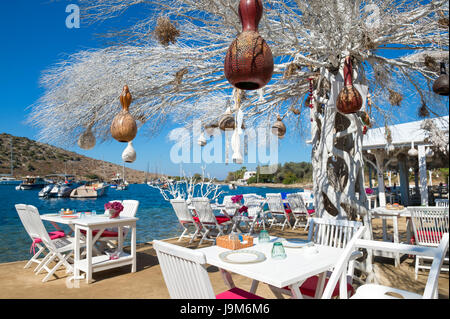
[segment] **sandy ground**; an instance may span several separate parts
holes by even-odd
[[[35,275],[31,269],[24,269],[25,261],[0,264],[0,299],[22,299],[27,298],[38,299],[42,298],[51,299],[162,299],[170,298],[164,282],[156,254],[151,243],[137,245],[137,273],[130,273],[130,265],[93,274],[93,283],[88,284],[83,280],[75,283],[67,280],[68,276],[64,270],[57,271],[57,276],[44,283],[40,282],[45,274]],[[429,271],[420,271],[418,280],[414,280],[414,259],[404,255],[400,267],[395,267],[392,259],[375,258],[374,265],[377,280],[382,284],[418,293],[423,293]],[[219,271],[215,266],[208,266],[208,271],[215,293],[219,293],[227,290]],[[289,230],[282,231],[274,228],[269,232],[273,235],[289,238],[307,238],[307,232],[298,230],[293,231]],[[449,273],[441,273],[439,281],[439,298],[449,299]],[[233,279],[237,287],[247,290],[251,288],[251,280],[235,274]],[[275,298],[266,284],[260,284],[256,292],[260,296],[267,298]],[[373,223],[375,240],[381,238],[381,223],[376,218]],[[405,218],[400,218],[399,224],[401,239],[406,237],[406,222]],[[177,243],[176,239],[168,239],[169,242],[180,244],[195,249],[198,242],[189,245],[187,239]],[[206,243],[202,247],[210,244]]]

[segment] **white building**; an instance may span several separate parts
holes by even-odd
[[[244,173],[243,180],[247,181],[250,178],[256,176],[256,171],[247,171]]]

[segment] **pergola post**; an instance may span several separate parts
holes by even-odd
[[[400,189],[402,201],[402,203],[405,207],[409,205],[409,187],[408,170],[405,159],[401,159],[403,160],[399,160],[398,164],[400,179]]]
[[[378,187],[378,192],[379,204],[381,207],[386,206],[385,183],[384,185],[384,172],[383,167],[384,156],[383,152],[376,151],[378,152],[374,152],[374,157],[375,155],[377,169]]]
[[[420,186],[421,204],[424,205],[428,205],[428,197],[427,180],[426,163],[426,159],[425,146],[423,145],[419,145],[418,148],[418,153],[419,175],[420,183],[419,188]]]

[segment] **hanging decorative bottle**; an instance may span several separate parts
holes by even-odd
[[[344,67],[344,81],[345,85],[340,92],[337,98],[336,106],[339,112],[346,114],[354,113],[360,110],[363,104],[362,97],[358,90],[353,86],[353,78],[352,80],[353,73],[351,57],[346,57]]]
[[[122,154],[122,158],[124,162],[129,163],[133,163],[136,159],[136,153],[132,143],[132,141],[130,141]]]
[[[433,84],[433,91],[437,94],[444,96],[449,96],[449,77],[446,72],[445,63],[446,62],[441,62],[440,66],[440,70],[441,74],[435,81]]]
[[[282,139],[285,135],[286,131],[286,127],[284,123],[283,123],[281,118],[278,114],[277,119],[277,120],[272,127],[272,133],[278,136],[278,138]]]
[[[273,56],[271,51],[265,40],[261,37],[258,31],[258,25],[262,17],[263,11],[262,0],[241,0],[239,6],[239,14],[242,26],[242,31],[236,39],[232,43],[228,50],[225,60],[224,69],[226,78],[234,87],[245,90],[256,90],[262,88],[271,80],[274,68]]]
[[[116,116],[113,120],[110,130],[113,138],[120,142],[129,142],[133,140],[136,136],[137,132],[137,127],[136,123],[134,119],[129,112],[129,107],[132,101],[132,97],[130,93],[127,85],[125,85],[122,93],[120,97],[120,101],[123,109]]]
[[[92,124],[90,124],[87,128],[85,132],[83,132],[82,136],[81,134],[78,140],[78,146],[83,149],[85,150],[89,150],[93,148],[96,144],[96,139],[92,131]]]

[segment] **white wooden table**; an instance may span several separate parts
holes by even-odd
[[[75,228],[75,249],[74,276],[76,279],[80,278],[80,270],[86,274],[86,282],[91,284],[93,272],[106,270],[127,265],[131,265],[131,272],[136,272],[136,223],[139,218],[133,217],[121,217],[112,219],[100,215],[88,217],[74,220]],[[106,228],[118,227],[118,251],[120,254],[117,259],[112,260],[106,255],[93,256],[92,252],[94,244]],[[131,230],[131,254],[123,252],[123,226],[129,226]],[[81,230],[85,230],[86,244],[86,258],[81,260],[80,247],[81,249]],[[97,234],[93,236],[93,230],[98,230]]]
[[[393,226],[393,243],[400,243],[398,228],[398,217],[407,217],[407,223],[406,227],[407,231],[406,240],[409,241],[411,237],[411,224],[410,219],[411,215],[407,208],[400,210],[392,210],[385,207],[378,207],[371,210],[370,213],[373,218],[382,218],[383,234],[383,241],[389,241],[387,233],[387,219],[392,220]],[[395,259],[395,267],[399,266],[400,262],[400,256],[401,255],[383,251],[374,251],[375,255],[384,257],[393,258]]]
[[[265,254],[266,260],[258,263],[244,264],[235,264],[226,262],[219,258],[219,254],[230,250],[216,246],[205,247],[198,250],[204,253],[208,264],[218,267],[226,284],[230,289],[236,286],[233,282],[231,273],[235,273],[249,278],[253,280],[250,292],[255,294],[259,281],[268,284],[275,296],[281,299],[281,294],[271,287],[282,288],[287,286],[291,289],[293,298],[299,299],[303,298],[299,288],[307,278],[316,275],[320,275],[315,297],[318,298],[322,295],[327,270],[335,266],[343,250],[343,249],[317,245],[318,253],[313,254],[309,253],[303,248],[284,248],[287,256],[284,260],[276,260],[271,258],[271,252],[273,243],[277,238],[272,238],[270,243],[258,244],[258,239],[254,238],[255,245],[246,249],[259,251]]]

